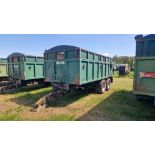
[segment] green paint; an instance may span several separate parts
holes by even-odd
[[[72,49],[55,51],[47,50],[45,54],[45,73],[46,81],[52,82],[56,82],[70,84],[80,85],[88,83],[95,81],[98,81],[112,76],[113,62],[111,58],[98,54],[91,52],[78,48],[73,50]],[[60,53],[60,52],[64,54],[64,58],[62,59],[57,58],[57,54]]]
[[[141,74],[144,72],[148,74],[153,73],[155,73],[155,35],[153,34],[145,36],[139,35],[135,37],[136,43],[136,50],[135,67],[134,84],[134,93],[140,95],[142,95],[155,96],[155,77],[143,77],[139,74]]]
[[[154,72],[155,74],[155,58],[153,57],[137,57],[135,60],[135,69],[134,86],[134,92],[135,94],[144,95],[155,96],[155,78],[152,78],[140,77],[140,73],[143,72]]]
[[[16,55],[18,54],[14,55],[10,55],[12,56],[8,57],[9,74],[9,75],[14,77],[17,80],[26,80],[43,79],[44,77],[44,60],[42,57],[30,56]]]
[[[8,75],[8,70],[7,59],[3,58],[0,58],[0,78],[3,77],[7,77]]]

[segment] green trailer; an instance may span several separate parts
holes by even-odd
[[[8,76],[8,68],[7,59],[5,58],[0,58],[0,81],[7,80]]]
[[[150,96],[155,98],[155,35],[149,35],[145,36],[139,35],[135,37],[136,41],[136,49],[135,66],[134,85],[134,94],[135,94],[138,96],[136,97],[147,96],[145,97]],[[155,100],[154,98],[154,102],[155,104]]]
[[[129,66],[128,64],[119,64],[118,67],[119,65],[118,70],[120,76],[124,76],[128,74],[129,74],[130,71]]]
[[[110,89],[110,83],[113,82],[112,72],[113,70],[113,63],[112,58],[101,55],[75,46],[63,45],[59,45],[61,46],[57,46],[45,51],[44,55],[45,67],[45,81],[48,82],[52,83],[54,89],[60,89],[69,90],[72,88],[76,88],[90,86],[95,86],[97,92],[100,93],[104,93],[105,91]]]
[[[8,61],[9,78],[17,83],[18,83],[22,85],[26,85],[27,83],[34,82],[43,82],[44,80],[44,61],[43,57],[31,56],[25,55],[21,53],[13,53],[7,57]]]

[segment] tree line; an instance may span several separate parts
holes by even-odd
[[[113,60],[115,63],[116,64],[128,64],[130,67],[131,71],[134,71],[134,58],[136,57],[130,56],[119,56],[115,55],[113,58]]]

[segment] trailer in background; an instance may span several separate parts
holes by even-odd
[[[21,53],[13,53],[7,57],[8,61],[9,78],[14,81],[18,84],[24,86],[28,84],[28,83],[35,82],[41,83],[44,82],[44,61],[43,57],[32,56],[28,56]]]
[[[118,71],[120,76],[124,76],[128,74],[129,74],[130,70],[129,65],[127,64],[118,64]]]
[[[0,81],[4,81],[8,80],[8,66],[7,59],[5,58],[0,58]]]
[[[134,94],[138,95],[137,96],[137,97],[144,96],[149,96],[154,97],[154,105],[155,103],[155,35],[149,35],[145,36],[139,35],[135,37],[136,41],[136,52],[135,63],[135,67],[134,86]]]

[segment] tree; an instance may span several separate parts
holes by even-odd
[[[132,72],[133,70],[134,72],[134,58],[136,57],[130,56],[119,56],[115,55],[113,58],[113,61],[117,64],[128,64],[130,67]]]

